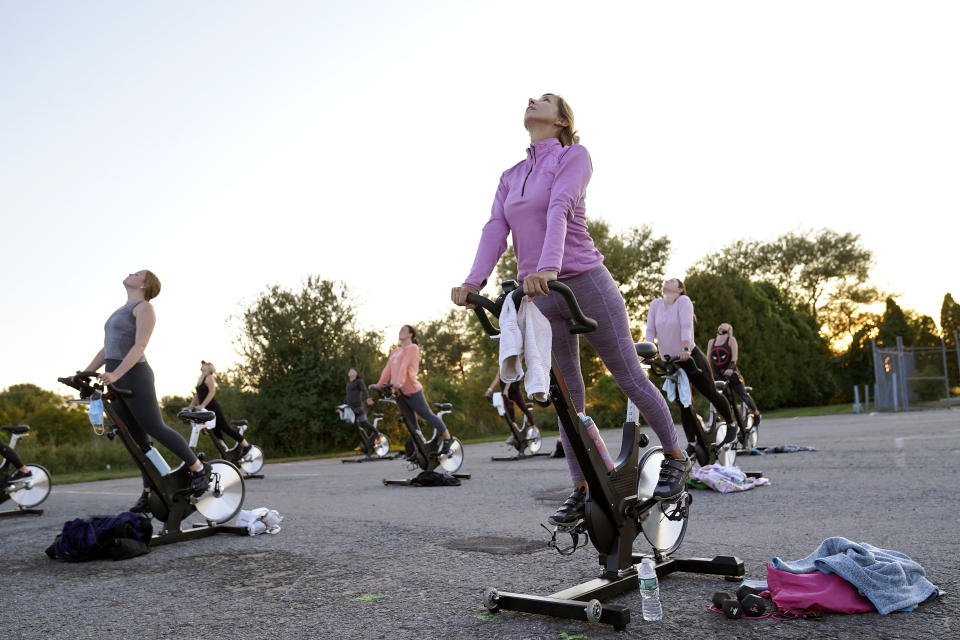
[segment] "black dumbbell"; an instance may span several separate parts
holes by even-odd
[[[728,593],[724,592],[717,592],[713,594],[712,602],[715,607],[723,612],[728,619],[738,619],[743,616],[740,602]]]
[[[724,592],[715,592],[712,598],[712,602],[715,607],[723,612],[728,619],[740,619],[745,615],[751,617],[760,617],[765,611],[765,603],[754,589],[753,592],[744,592],[742,598],[735,598],[728,593]],[[738,597],[740,594],[740,590],[738,590]]]

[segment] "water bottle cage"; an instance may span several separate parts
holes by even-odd
[[[581,520],[574,525],[566,526],[556,526],[552,529],[541,523],[541,526],[551,534],[551,538],[547,546],[554,549],[561,555],[570,557],[576,550],[589,544],[589,535],[586,529],[585,521]],[[571,542],[569,546],[561,546],[557,540],[557,532],[570,534]],[[582,545],[579,541],[582,535],[583,539]]]

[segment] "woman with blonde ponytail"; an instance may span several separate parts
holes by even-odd
[[[640,368],[622,295],[606,267],[588,232],[585,214],[585,190],[592,174],[592,161],[575,130],[572,109],[562,97],[548,93],[537,99],[529,98],[523,121],[531,140],[526,159],[502,174],[488,222],[484,227],[472,269],[464,282],[450,292],[453,303],[467,307],[466,296],[481,289],[507,246],[507,235],[512,235],[520,282],[540,310],[551,322],[553,355],[570,392],[577,411],[585,411],[585,390],[579,362],[578,336],[568,333],[569,309],[559,296],[549,296],[548,282],[559,279],[573,291],[584,313],[598,321],[598,329],[585,335],[624,393],[633,401],[662,443],[665,455],[654,497],[669,500],[680,494],[691,465],[680,447],[666,401]],[[575,456],[566,456],[575,491],[548,521],[556,525],[572,525],[583,517],[587,484]],[[564,450],[570,451],[565,431],[560,429]]]

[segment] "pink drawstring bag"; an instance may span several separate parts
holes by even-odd
[[[774,603],[781,612],[788,613],[806,612],[854,614],[877,611],[872,603],[851,584],[838,575],[819,571],[803,574],[796,574],[774,568],[771,563],[767,563],[767,582],[771,597]]]

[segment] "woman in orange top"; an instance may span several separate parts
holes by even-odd
[[[378,390],[388,382],[398,391],[397,403],[402,412],[415,424],[417,414],[433,426],[442,439],[439,455],[448,454],[452,441],[452,437],[441,418],[431,411],[423,393],[422,386],[417,380],[420,358],[420,353],[415,330],[411,325],[404,325],[399,331],[399,346],[391,352],[388,361],[377,383],[370,387]],[[367,398],[368,404],[373,404],[373,399]]]

